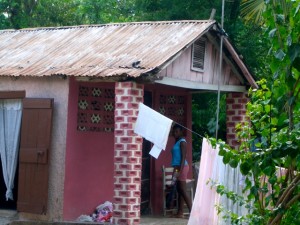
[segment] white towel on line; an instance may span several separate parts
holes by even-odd
[[[155,145],[154,144],[150,152],[149,153],[150,155],[157,159],[159,156],[162,150],[162,149],[159,148]]]
[[[151,152],[154,157],[159,155],[160,152],[159,149],[165,150],[171,127],[173,121],[170,119],[157,112],[146,106],[142,103],[140,103],[139,106],[139,112],[137,120],[135,125],[134,132],[139,135],[143,137],[154,144],[153,148],[152,148]]]

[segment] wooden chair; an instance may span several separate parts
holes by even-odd
[[[163,215],[166,216],[167,214],[168,213],[173,214],[177,209],[177,203],[178,205],[177,196],[177,192],[175,189],[172,205],[172,207],[168,208],[167,207],[167,199],[168,197],[171,193],[173,191],[172,188],[169,188],[171,184],[172,181],[173,167],[166,167],[162,166],[162,174],[163,183],[162,187],[163,191]]]
[[[169,186],[170,186],[172,181],[173,167],[166,167],[162,166],[162,170],[163,176],[162,175],[163,183],[163,215],[166,216],[168,212],[169,213],[172,214],[175,212],[176,214],[178,204],[177,191],[175,190],[174,196],[171,208],[167,208],[167,198],[169,194],[173,191],[171,187],[170,189]],[[192,202],[194,198],[194,180],[187,180],[187,191],[190,196],[191,200]],[[185,209],[184,215],[189,215],[189,213],[186,206]]]

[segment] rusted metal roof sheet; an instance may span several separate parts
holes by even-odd
[[[137,77],[143,74],[155,74],[178,53],[182,51],[194,41],[214,25],[216,22],[212,20],[204,20],[202,21],[182,21],[148,22],[95,25],[53,28],[37,28],[17,30],[6,30],[0,31],[0,75],[13,76],[45,76],[56,75],[79,76],[90,76],[101,77],[123,75],[133,77]],[[132,63],[141,61],[136,66]]]

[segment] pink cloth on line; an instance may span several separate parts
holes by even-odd
[[[184,166],[182,171],[180,171],[180,176],[178,178],[179,181],[186,181],[187,179],[187,177],[189,169],[189,165],[186,165]]]
[[[213,179],[213,176],[215,168],[216,158],[219,149],[213,149],[207,140],[207,139],[203,138],[202,149],[202,153],[201,158],[200,167],[195,197],[193,203],[192,209],[188,223],[188,225],[214,225],[218,224],[218,218],[217,211],[215,206],[219,201],[219,196],[216,192],[215,189],[211,189],[211,184],[207,183],[209,179]]]

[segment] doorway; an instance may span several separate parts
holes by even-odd
[[[5,196],[6,192],[6,187],[3,175],[1,159],[0,162],[0,210],[16,210],[17,206],[18,192],[18,175],[19,175],[18,171],[18,167],[17,166],[14,182],[13,194],[14,198],[13,200],[9,200],[7,201]]]
[[[21,127],[22,113],[22,100],[25,96],[25,91],[0,91],[0,117],[1,121],[0,128],[0,145],[1,149],[0,168],[0,209],[9,210],[17,210],[18,190],[18,179],[19,175],[18,170],[18,155],[20,146],[19,145],[19,139]],[[4,183],[6,179],[7,183]],[[11,190],[8,193],[7,190]],[[8,201],[6,196],[6,195],[8,196]]]
[[[151,142],[150,142],[145,139],[143,139],[142,154],[142,165],[141,186],[141,204],[140,208],[141,212],[141,215],[147,215],[151,214],[151,210],[150,195],[151,195],[150,188],[150,163],[151,159],[149,153],[151,149],[152,145]],[[147,106],[152,108],[152,92],[146,91],[144,93],[144,104]]]

